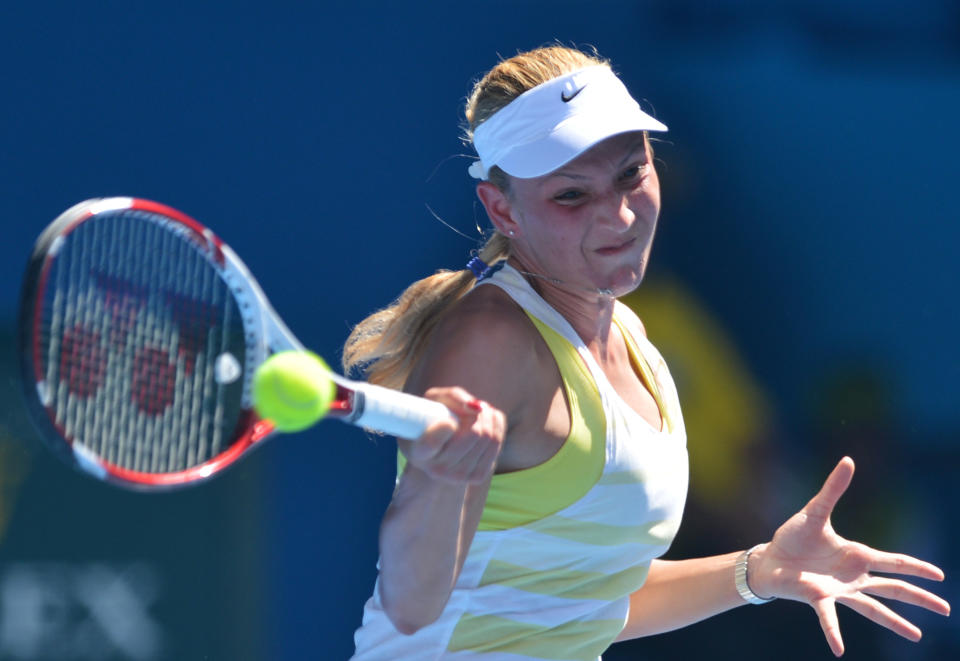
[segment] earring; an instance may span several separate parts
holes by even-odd
[[[511,237],[515,235],[515,231],[513,230],[509,230],[509,234]]]

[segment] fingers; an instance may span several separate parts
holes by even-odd
[[[826,479],[819,493],[811,499],[804,509],[808,516],[818,521],[825,522],[829,519],[835,506],[850,484],[854,473],[854,461],[849,457],[844,457],[837,465]]]
[[[495,467],[500,448],[498,444],[491,443],[480,446],[464,458],[461,463],[453,468],[463,481],[469,484],[477,484],[487,480]]]
[[[932,564],[904,554],[890,553],[868,548],[868,569],[874,572],[891,573],[914,576],[931,580],[944,581],[944,572],[938,567]]]
[[[443,476],[453,481],[471,483],[481,482],[487,478],[494,468],[500,448],[500,440],[503,436],[502,430],[497,424],[493,412],[488,416],[481,415],[481,410],[472,422],[466,421],[465,425],[452,440],[450,447],[445,456],[441,471]],[[489,405],[482,404],[481,409]]]
[[[831,599],[824,599],[811,604],[817,615],[826,640],[833,654],[838,657],[842,656],[844,652],[844,645],[842,639],[834,601]]]
[[[882,577],[875,577],[870,580],[869,584],[861,589],[863,593],[887,599],[894,599],[911,605],[918,606],[945,616],[950,615],[950,606],[947,601],[915,585],[897,579]]]
[[[477,399],[462,388],[431,388],[424,395],[429,398],[444,404],[458,417],[458,423],[455,427],[450,421],[439,422],[430,426],[416,443],[401,443],[401,448],[409,461],[435,479],[457,483],[481,483],[493,473],[506,431],[506,425],[504,413]]]
[[[831,651],[837,656],[843,655],[844,650],[836,610],[836,602],[842,603],[864,617],[915,643],[921,639],[922,633],[918,627],[870,595],[883,598],[895,599],[912,605],[919,606],[943,615],[948,615],[951,607],[945,600],[905,581],[884,577],[874,577],[858,591],[854,591],[834,597],[824,598],[810,603],[816,612],[826,639]]]
[[[425,397],[443,404],[457,417],[457,421],[444,419],[435,422],[428,426],[417,442],[421,447],[421,456],[427,456],[429,448],[438,452],[456,432],[463,423],[464,417],[473,418],[481,409],[482,405],[478,400],[461,388],[431,388],[425,393]],[[410,447],[405,442],[404,447]]]
[[[482,410],[482,402],[464,389],[459,387],[435,387],[427,390],[424,395],[426,398],[441,402],[445,405],[456,415],[474,415]]]
[[[922,636],[921,630],[913,624],[877,600],[863,594],[859,593],[838,598],[839,601],[859,614],[905,638],[914,642],[919,641]]]

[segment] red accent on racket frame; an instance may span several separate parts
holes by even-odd
[[[184,470],[166,473],[148,473],[124,468],[97,458],[97,460],[108,476],[128,484],[137,484],[149,487],[175,487],[206,479],[221,471],[236,461],[250,447],[271,434],[274,430],[274,425],[269,421],[256,418],[255,413],[247,411],[238,423],[238,427],[245,430],[230,447],[218,455],[200,465]]]
[[[192,230],[197,241],[202,247],[213,247],[215,261],[222,267],[225,263],[225,258],[222,249],[224,242],[209,229],[191,217],[178,210],[158,202],[132,197],[129,209],[140,210],[159,214],[175,220]]]

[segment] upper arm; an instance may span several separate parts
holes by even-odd
[[[534,363],[536,332],[523,311],[499,288],[488,286],[475,289],[446,313],[434,331],[422,355],[412,370],[404,389],[415,394],[422,394],[431,387],[460,387],[504,412],[509,422],[522,411],[528,379],[517,379],[517,374],[528,374]]]

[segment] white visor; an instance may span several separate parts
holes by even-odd
[[[631,131],[667,131],[666,126],[641,110],[624,85],[608,66],[600,65],[579,70],[551,80],[526,91],[479,125],[473,133],[473,144],[480,158],[467,169],[470,175],[478,179],[487,179],[490,168],[496,165],[513,177],[530,178],[544,175],[564,165],[597,143],[609,137]]]

